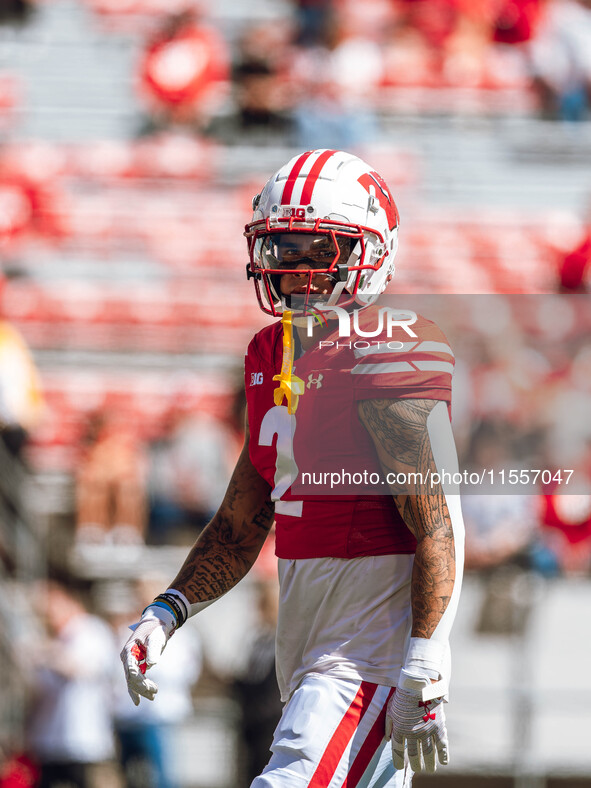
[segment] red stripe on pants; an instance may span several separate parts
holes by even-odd
[[[333,150],[327,150],[320,155],[313,165],[305,181],[300,202],[301,205],[308,205],[311,201],[313,190],[315,186],[322,169],[329,158],[337,152]]]
[[[342,788],[356,788],[378,748],[384,739],[385,735],[385,724],[386,712],[388,703],[394,692],[394,688],[392,688],[389,693],[385,703],[369,733],[362,745],[342,785]]]
[[[283,190],[281,202],[282,206],[290,203],[297,178],[304,164],[311,155],[312,155],[313,151],[308,151],[299,157],[293,167],[288,177]]]
[[[345,750],[362,718],[367,710],[376,691],[378,685],[367,682],[362,682],[354,699],[339,724],[326,748],[309,784],[309,788],[326,788],[331,780]]]

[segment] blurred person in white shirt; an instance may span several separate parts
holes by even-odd
[[[109,697],[110,672],[116,653],[113,637],[107,625],[98,617],[89,613],[77,592],[62,582],[50,580],[35,588],[35,600],[47,631],[47,640],[38,640],[29,647],[27,656],[32,662],[32,693],[28,731],[28,744],[41,769],[39,788],[89,788],[97,784],[97,766],[113,761],[115,751]]]

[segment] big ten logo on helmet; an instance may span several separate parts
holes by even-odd
[[[361,337],[373,337],[381,335],[385,328],[387,337],[392,338],[394,328],[400,328],[410,337],[417,338],[417,334],[409,327],[417,321],[417,314],[410,310],[402,310],[385,307],[379,309],[377,317],[377,324],[375,328],[364,329],[359,326],[359,314],[362,310],[356,309],[350,314],[345,308],[332,305],[315,304],[315,309],[324,312],[334,312],[338,318],[338,331],[339,337],[350,337],[352,330],[354,335]],[[307,317],[307,337],[313,336],[314,314]]]
[[[314,212],[314,208],[311,205],[306,208],[299,206],[281,206],[281,214],[283,217],[292,218],[299,220],[305,220],[308,213],[308,218]]]
[[[263,383],[263,373],[261,372],[252,372],[251,375],[250,386],[252,386],[259,385]]]

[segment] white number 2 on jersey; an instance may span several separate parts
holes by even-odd
[[[259,436],[259,445],[266,446],[272,446],[274,436],[277,435],[276,450],[277,454],[274,480],[275,486],[270,496],[275,503],[275,511],[280,514],[297,517],[302,517],[303,501],[282,501],[281,498],[296,478],[298,474],[298,469],[293,456],[293,439],[296,423],[295,415],[290,415],[286,406],[273,406],[265,415],[262,421]]]

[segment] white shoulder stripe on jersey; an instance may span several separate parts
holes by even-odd
[[[450,355],[455,358],[454,354],[451,348],[448,344],[442,342],[432,341],[424,341],[415,349],[417,352],[421,352],[432,351],[444,353]]]
[[[453,375],[454,366],[451,362],[435,361],[424,361],[418,360],[412,362],[420,371],[431,371],[446,372]]]
[[[355,358],[361,358],[370,355],[380,354],[399,353],[407,352],[415,347],[417,343],[415,342],[407,342],[405,343],[393,340],[387,342],[385,341],[379,345],[371,345],[368,347],[358,348],[354,348],[354,354]]]
[[[358,348],[354,348],[354,354],[356,358],[361,358],[370,355],[386,354],[390,353],[421,352],[432,352],[443,353],[454,358],[454,354],[450,346],[443,342],[429,341],[425,341],[418,344],[415,342],[400,342],[393,340],[381,342],[379,345],[371,345],[368,347]]]
[[[352,368],[351,374],[367,374],[371,375],[380,374],[387,374],[414,371],[430,371],[445,372],[453,375],[454,368],[453,364],[449,362],[435,361],[417,361],[411,363],[406,361],[368,364],[359,364]]]
[[[403,361],[401,362],[393,362],[373,364],[358,364],[351,370],[351,374],[384,374],[401,372],[416,371],[416,368],[408,362]]]

